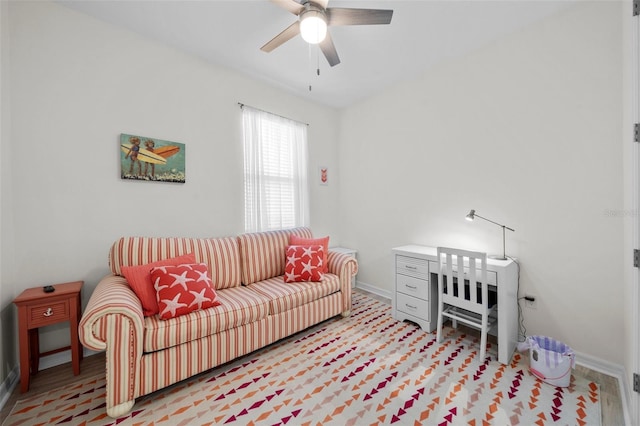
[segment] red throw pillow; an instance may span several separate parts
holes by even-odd
[[[207,265],[203,263],[198,264],[183,264],[176,266],[164,266],[156,267],[151,270],[151,278],[157,293],[157,299],[160,319],[168,319],[187,314],[193,311],[220,305],[208,273]]]
[[[297,246],[293,245],[286,248],[286,261],[284,281],[288,283],[293,282],[319,281],[323,278],[322,265],[322,258],[324,253],[324,249],[322,245]]]
[[[329,240],[329,236],[321,238],[309,239],[300,237],[296,235],[291,235],[289,243],[291,245],[322,245],[324,250],[322,261],[322,272],[327,274],[328,270],[328,265],[327,261]]]
[[[137,266],[121,266],[122,274],[127,280],[130,286],[140,300],[143,308],[143,316],[153,316],[159,312],[158,307],[156,291],[151,278],[151,268],[159,266],[171,266],[196,262],[195,255],[192,253]]]

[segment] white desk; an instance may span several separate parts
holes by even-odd
[[[394,318],[401,321],[410,320],[420,325],[423,330],[431,332],[437,327],[437,277],[432,274],[438,274],[437,248],[433,247],[414,245],[408,245],[392,249],[394,256],[394,284],[395,290],[392,297],[393,308],[392,313]],[[512,260],[500,260],[487,258],[487,269],[490,276],[489,282],[493,285],[492,278],[495,277],[495,285],[497,289],[498,318],[497,327],[498,353],[498,361],[503,364],[508,364],[518,343],[518,265]]]

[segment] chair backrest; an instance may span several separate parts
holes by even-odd
[[[438,280],[439,295],[445,304],[453,305],[472,312],[479,313],[485,312],[489,306],[487,275],[487,257],[486,253],[443,247],[438,247],[437,251],[439,267]],[[476,283],[480,285],[480,294],[478,294]]]

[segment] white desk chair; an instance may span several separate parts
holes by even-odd
[[[438,308],[437,341],[442,342],[442,329],[444,317],[451,318],[454,328],[457,327],[457,321],[481,331],[481,344],[480,359],[484,360],[486,351],[487,333],[496,322],[489,316],[498,305],[490,306],[488,293],[487,272],[487,253],[469,251],[443,247],[438,247],[437,252],[439,268],[438,273]]]

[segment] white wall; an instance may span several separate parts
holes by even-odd
[[[123,235],[174,236],[222,236],[243,233],[243,169],[240,102],[309,123],[309,148],[311,177],[311,225],[317,235],[331,235],[333,243],[339,243],[338,228],[337,111],[308,102],[177,51],[50,2],[10,2],[9,7],[10,20],[11,124],[10,136],[13,202],[6,207],[3,185],[3,214],[7,208],[14,214],[13,262],[1,264],[15,279],[12,284],[2,281],[3,308],[15,317],[10,301],[24,288],[73,280],[85,280],[84,299],[85,304],[98,281],[107,273],[107,253],[113,241]],[[119,133],[129,133],[186,143],[186,184],[123,181],[119,178]],[[69,339],[67,325],[47,329],[41,336],[43,351]],[[334,183],[321,187],[316,178],[318,165],[330,166]],[[16,345],[2,345],[4,356],[15,351]],[[3,342],[16,342],[15,326]],[[2,262],[11,255],[3,251]]]
[[[5,342],[13,337],[16,324],[16,315],[11,304],[14,281],[11,271],[13,242],[12,209],[11,169],[10,127],[9,44],[8,3],[0,0],[0,141],[0,191],[2,195],[0,199],[0,342]],[[12,346],[0,343],[0,374],[2,380],[10,374],[17,362],[17,356]],[[0,384],[0,404],[2,404],[3,388]]]
[[[568,343],[577,351],[612,363],[623,364],[623,248],[622,65],[621,2],[598,2],[575,6],[468,56],[452,60],[415,80],[404,82],[375,97],[347,109],[341,117],[341,204],[344,244],[359,249],[359,281],[389,293],[392,289],[392,247],[411,243],[457,246],[497,253],[502,251],[502,229],[484,221],[467,222],[463,219],[471,207],[484,216],[516,229],[507,235],[507,252],[521,261],[521,292],[537,296],[537,310],[524,310],[527,333],[549,335]]]

